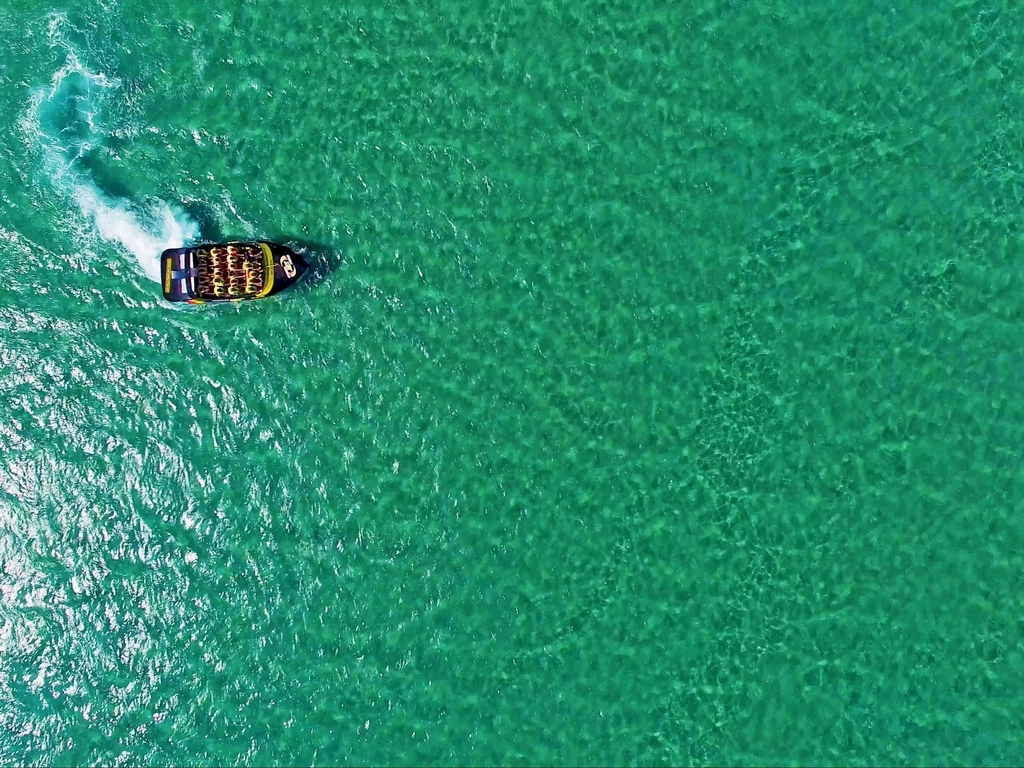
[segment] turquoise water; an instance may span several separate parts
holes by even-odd
[[[326,765],[336,764],[1018,764],[1024,760],[1024,579],[1021,206],[1024,182],[1024,18],[1014,2],[786,3],[458,2],[347,4],[89,1],[73,4],[11,2],[1,10],[0,141],[0,763]],[[194,238],[265,237],[290,243],[314,261],[314,277],[278,300],[188,312],[162,305],[153,275],[159,250]]]

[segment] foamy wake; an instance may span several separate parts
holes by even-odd
[[[164,201],[151,202],[151,210],[143,218],[129,210],[123,202],[111,201],[92,185],[85,183],[74,186],[72,196],[82,214],[91,219],[100,237],[106,241],[119,245],[134,255],[146,276],[155,281],[160,281],[160,255],[164,249],[179,247],[198,237],[198,226],[181,210],[176,211]]]
[[[140,202],[114,197],[104,192],[82,167],[81,158],[101,146],[106,136],[101,126],[102,113],[107,100],[120,86],[120,81],[90,70],[82,64],[63,33],[67,21],[55,14],[50,22],[50,44],[66,50],[66,63],[54,75],[49,88],[33,92],[26,129],[37,137],[42,147],[45,172],[55,189],[77,207],[79,213],[89,225],[93,234],[133,255],[143,273],[152,280],[160,281],[159,262],[160,254],[165,248],[177,247],[197,239],[200,227],[183,209],[156,198],[147,198]]]

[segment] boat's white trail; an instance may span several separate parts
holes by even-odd
[[[136,202],[105,193],[89,174],[82,161],[89,153],[102,146],[105,136],[100,121],[106,100],[120,87],[120,82],[101,73],[89,71],[80,61],[75,51],[62,37],[63,20],[56,16],[50,26],[51,43],[64,49],[67,55],[65,64],[54,75],[49,87],[35,91],[27,118],[29,132],[37,137],[42,147],[44,170],[57,191],[76,207],[91,233],[133,255],[141,271],[149,278],[159,281],[159,258],[162,250],[183,245],[199,238],[199,225],[182,209],[155,197]]]
[[[180,246],[195,239],[198,234],[198,226],[181,211],[176,211],[163,201],[156,201],[151,210],[141,215],[133,212],[122,202],[112,201],[92,185],[87,182],[76,184],[72,191],[72,196],[80,211],[92,221],[100,237],[109,242],[117,244],[135,256],[140,267],[148,278],[160,282],[160,254],[165,249]]]

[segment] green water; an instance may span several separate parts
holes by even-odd
[[[0,200],[0,763],[57,765],[684,764],[1018,764],[1024,760],[1024,549],[1022,201],[1024,190],[1024,16],[1015,2],[618,2],[404,3],[137,2],[17,3],[0,8]],[[260,236],[291,243],[315,261],[314,278],[280,299],[207,311],[173,311],[144,273],[162,246],[191,237]]]

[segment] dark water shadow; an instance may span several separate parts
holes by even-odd
[[[276,241],[287,246],[300,255],[310,265],[304,277],[293,289],[298,292],[306,292],[322,282],[334,271],[344,265],[345,261],[340,249],[323,243],[285,238]]]
[[[132,202],[134,198],[132,190],[122,182],[116,178],[116,171],[110,170],[108,153],[105,148],[98,148],[84,153],[76,159],[75,163],[79,169],[83,171],[89,182],[109,200],[116,202],[124,201],[128,203]]]

